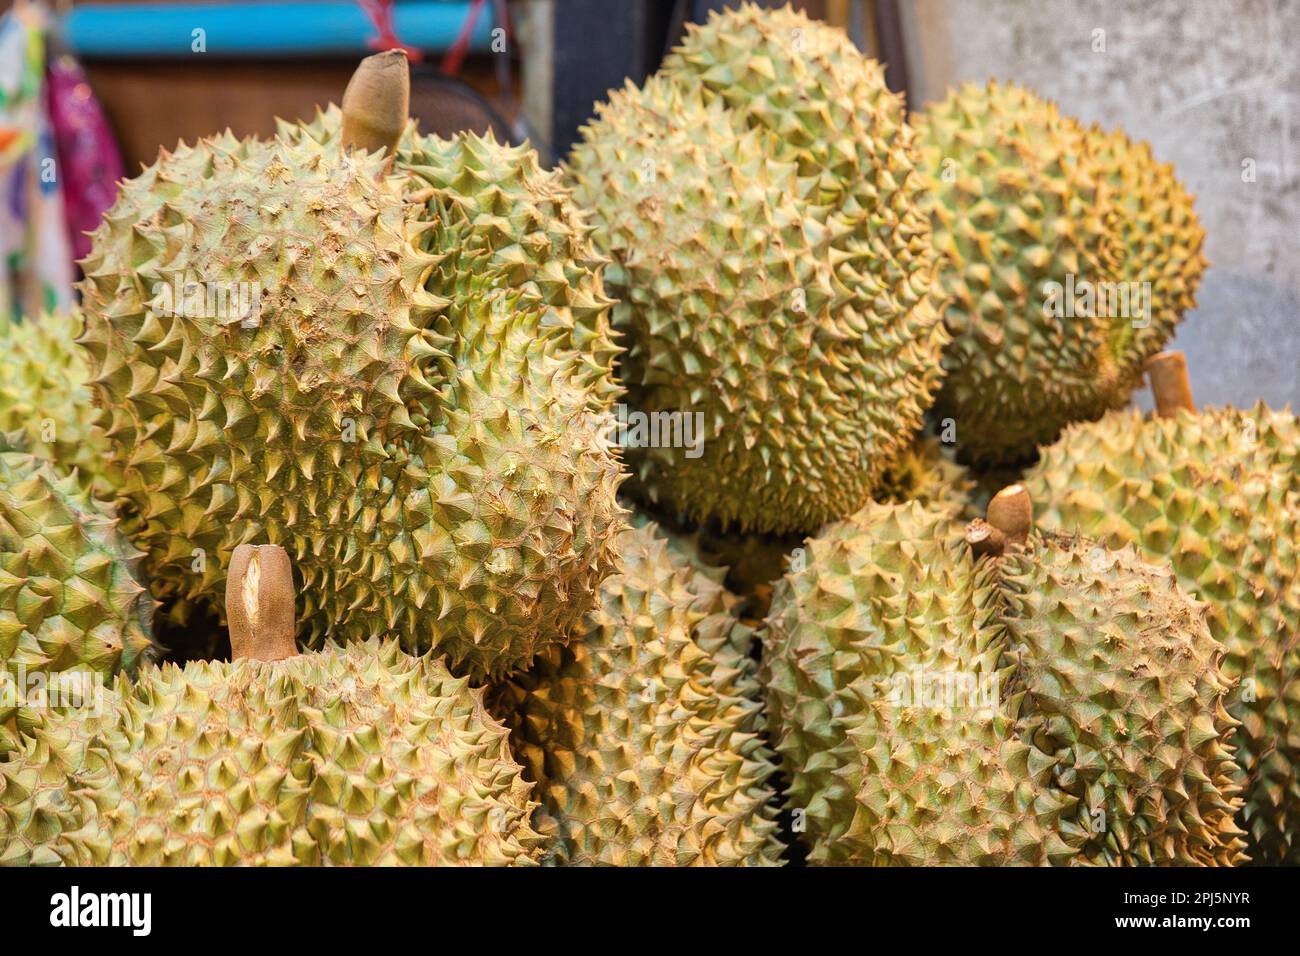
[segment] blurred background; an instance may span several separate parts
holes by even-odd
[[[426,131],[491,130],[499,139],[532,140],[548,163],[563,157],[606,90],[651,74],[686,24],[730,3],[721,0],[342,0],[338,2],[32,2],[0,4],[0,314],[30,313],[67,305],[87,231],[113,201],[115,181],[153,161],[160,149],[228,128],[239,135],[273,133],[275,118],[310,118],[316,105],[338,100],[359,56],[402,45],[413,60],[412,111]],[[1300,404],[1300,188],[1293,145],[1300,132],[1300,0],[858,0],[798,0],[793,5],[844,28],[860,48],[886,63],[888,80],[915,108],[942,96],[949,85],[995,77],[1024,84],[1078,117],[1146,139],[1196,195],[1211,265],[1175,345],[1187,351],[1197,398],[1205,404]]]

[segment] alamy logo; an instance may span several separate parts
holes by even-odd
[[[130,927],[136,937],[151,935],[151,893],[81,893],[78,886],[73,885],[68,893],[56,893],[51,898],[50,926],[61,928],[92,927]]]
[[[51,673],[39,670],[28,672],[24,664],[18,664],[11,670],[0,670],[0,712],[20,708],[37,710],[60,709],[89,709],[94,716],[103,712],[104,696],[104,679],[102,673],[82,671],[63,671]]]
[[[940,710],[950,714],[958,710],[970,712],[987,711],[996,707],[1000,699],[1000,682],[998,674],[953,670],[929,670],[920,668],[891,675],[888,702],[894,706]]]
[[[1091,282],[1087,280],[1076,281],[1074,273],[1068,273],[1064,284],[1052,280],[1043,284],[1043,316],[1056,318],[1095,317],[1127,318],[1133,320],[1132,326],[1141,330],[1150,324],[1151,282]]]
[[[180,277],[175,277],[172,284],[155,283],[152,289],[153,298],[149,306],[156,314],[192,318],[215,318],[223,324],[239,323],[245,327],[257,327],[260,323],[262,289],[259,282],[182,282]]]
[[[616,406],[616,418],[613,441],[618,446],[628,448],[685,448],[684,457],[692,459],[700,458],[703,452],[704,434],[704,412],[644,412],[630,409],[621,403]]]

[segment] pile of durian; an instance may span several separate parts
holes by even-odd
[[[0,859],[9,864],[593,865],[1227,865],[1300,862],[1300,428],[1290,410],[1195,409],[1180,355],[1162,350],[1193,301],[1206,261],[1191,195],[1143,143],[1080,123],[1015,85],[966,86],[914,116],[842,34],[792,11],[742,6],[695,26],[647,83],[613,92],[560,170],[543,170],[534,151],[475,136],[425,137],[409,119],[405,55],[365,59],[337,106],[263,140],[222,134],[169,152],[127,183],[95,234],[74,314],[31,318],[0,330]],[[1083,288],[1146,289],[1135,317]],[[1144,417],[1130,403],[1149,372],[1157,411]],[[223,310],[211,290],[255,288]]]

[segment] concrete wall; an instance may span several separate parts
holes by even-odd
[[[1211,264],[1198,293],[1198,307],[1181,326],[1175,345],[1186,350],[1199,403],[1249,405],[1262,398],[1274,406],[1300,407],[1300,161],[1295,148],[1300,141],[1300,0],[942,0],[917,0],[903,4],[912,102],[918,106],[942,97],[951,84],[995,78],[1024,84],[1086,122],[1123,127],[1132,137],[1149,140],[1158,158],[1173,163],[1181,179],[1197,197],[1196,207],[1208,234],[1206,251]],[[1255,182],[1243,182],[1243,164],[1254,161]],[[1104,52],[1093,52],[1100,30],[1104,30]]]

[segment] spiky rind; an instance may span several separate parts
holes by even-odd
[[[1219,667],[1223,649],[1208,633],[1204,608],[1178,589],[1171,572],[1143,563],[1132,550],[1112,553],[1086,539],[1036,535],[998,559],[975,558],[950,510],[910,505],[872,505],[809,541],[808,566],[779,583],[765,630],[762,678],[767,688],[777,748],[790,779],[789,806],[804,813],[815,863],[1128,865],[1132,864],[1226,865],[1241,861],[1243,844],[1232,817],[1241,803],[1229,744],[1235,724],[1223,709],[1230,681]]]
[[[67,313],[54,313],[17,322],[0,322],[0,432],[23,431],[29,451],[52,462],[61,473],[76,471],[82,484],[99,498],[111,498],[119,481],[108,470],[107,442],[95,423],[96,414],[85,359],[73,343],[81,332],[82,318],[75,310]]]
[[[1111,413],[1100,421],[1068,428],[1060,441],[1048,448],[1024,480],[1036,500],[1045,503],[1039,521],[1046,528],[1083,531],[1115,546],[1134,545],[1151,560],[1168,560],[1184,589],[1206,602],[1210,631],[1226,647],[1225,673],[1240,682],[1229,698],[1228,712],[1240,723],[1234,741],[1237,759],[1246,774],[1242,827],[1249,834],[1252,859],[1262,863],[1300,862],[1300,627],[1300,428],[1290,411],[1273,411],[1261,404],[1248,411],[1226,408],[1147,419],[1132,411]]]
[[[1196,307],[1196,292],[1208,262],[1203,252],[1205,232],[1194,209],[1193,198],[1176,177],[1172,165],[1157,162],[1147,142],[1134,142],[1121,129],[1107,133],[1095,126],[1089,130],[1093,159],[1107,186],[1108,228],[1117,241],[1116,281],[1135,284],[1145,297],[1146,313],[1115,324],[1111,348],[1119,358],[1120,389],[1125,395],[1141,384],[1144,366],[1173,336],[1184,316]]]
[[[510,756],[506,730],[484,710],[481,691],[450,675],[441,661],[407,656],[392,642],[371,641],[274,662],[197,663],[144,671],[135,684],[123,682],[109,692],[99,713],[87,710],[47,716],[20,753],[0,764],[0,862],[84,865],[500,865],[536,863],[544,841],[530,826],[531,788]]]
[[[813,863],[868,865],[1000,865],[1062,863],[1071,860],[1082,837],[1069,820],[1075,800],[1050,788],[1051,759],[1014,737],[1017,700],[1010,694],[1004,630],[996,620],[996,589],[990,565],[974,569],[951,511],[911,504],[872,504],[808,541],[807,566],[779,582],[765,629],[761,674],[767,690],[775,744],[789,779],[787,805],[804,815]],[[956,687],[956,678],[969,679],[953,698],[941,692]]]
[[[1243,835],[1232,818],[1242,804],[1230,740],[1237,724],[1224,709],[1232,683],[1220,668],[1225,648],[1210,635],[1204,608],[1181,590],[1171,569],[1144,562],[1131,547],[1110,551],[1088,539],[1032,537],[1027,548],[1011,551],[998,563],[998,585],[1004,609],[1002,615],[1017,663],[1016,686],[1026,694],[1017,731],[1021,739],[1054,758],[1053,783],[1078,800],[1076,826],[1088,836],[1077,862],[1104,865],[1233,865],[1245,860]]]
[[[940,441],[932,436],[920,436],[886,471],[881,484],[873,495],[874,500],[899,504],[915,501],[928,505],[952,507],[958,513],[971,518],[978,516],[973,512],[972,500],[977,490],[977,484],[966,468],[954,461]]]
[[[1111,319],[1090,315],[1058,321],[1044,315],[1045,283],[1066,283],[1068,275],[1094,282],[1110,276],[1115,252],[1102,209],[1103,182],[1091,162],[1085,129],[1048,102],[1019,87],[991,82],[986,88],[967,83],[917,117],[918,143],[933,194],[930,205],[933,240],[940,256],[939,280],[948,300],[944,318],[953,339],[944,357],[947,374],[937,405],[940,413],[956,420],[963,454],[980,463],[995,464],[1027,455],[1071,420],[1103,413],[1113,400],[1118,371],[1109,348]]]
[[[16,716],[21,725],[32,717],[26,702],[31,691],[39,689],[51,706],[64,697],[57,683],[74,673],[78,682],[91,673],[104,676],[131,670],[160,653],[152,637],[153,604],[139,579],[141,553],[126,540],[110,507],[90,495],[72,474],[58,474],[48,462],[0,442],[0,681],[0,726]],[[37,689],[36,680],[49,682]]]
[[[567,163],[578,203],[591,211],[597,246],[613,260],[605,277],[619,300],[614,323],[628,334],[622,374],[633,409],[699,417],[702,446],[629,441],[629,461],[653,502],[698,521],[763,532],[809,531],[860,507],[904,448],[939,386],[939,355],[946,340],[931,293],[934,263],[912,146],[899,99],[885,88],[879,66],[860,57],[841,33],[786,10],[772,14],[747,5],[689,29],[683,45],[641,89],[628,85],[602,106]]]
[[[511,190],[540,190],[562,206],[567,196],[522,153],[473,136],[440,147],[449,187],[432,187],[401,171],[389,177],[379,156],[339,150],[303,130],[269,142],[216,137],[168,154],[131,182],[97,233],[82,289],[88,321],[83,337],[115,462],[121,466],[127,525],[149,556],[150,578],[159,597],[199,598],[220,595],[230,554],[241,543],[268,541],[286,546],[302,576],[306,643],[397,635],[412,651],[435,647],[475,676],[498,675],[524,665],[547,642],[563,641],[595,599],[595,586],[612,567],[620,468],[604,437],[598,411],[611,357],[594,257],[573,227],[550,237],[538,214],[514,210]],[[232,282],[256,283],[261,292],[245,315],[198,307],[162,290],[228,288]]]
[[[585,634],[568,647],[548,652],[530,672],[514,678],[501,689],[497,707],[512,728],[514,749],[540,787],[539,796],[557,831],[556,860],[578,865],[773,865],[781,855],[769,780],[775,769],[762,738],[758,687],[725,638],[735,624],[718,583],[697,571],[651,527],[626,529],[620,541],[623,570],[602,584],[602,605],[588,616]]]
[[[918,143],[932,191],[930,208],[941,285],[949,300],[944,318],[953,340],[945,355],[946,379],[936,407],[956,422],[963,456],[978,464],[997,465],[1027,460],[1071,422],[1095,418],[1127,402],[1147,359],[1162,347],[1190,306],[1205,262],[1200,252],[1203,236],[1190,199],[1168,167],[1155,162],[1146,144],[1134,144],[1122,133],[1088,129],[1020,86],[991,83],[984,88],[968,83],[918,116]]]

